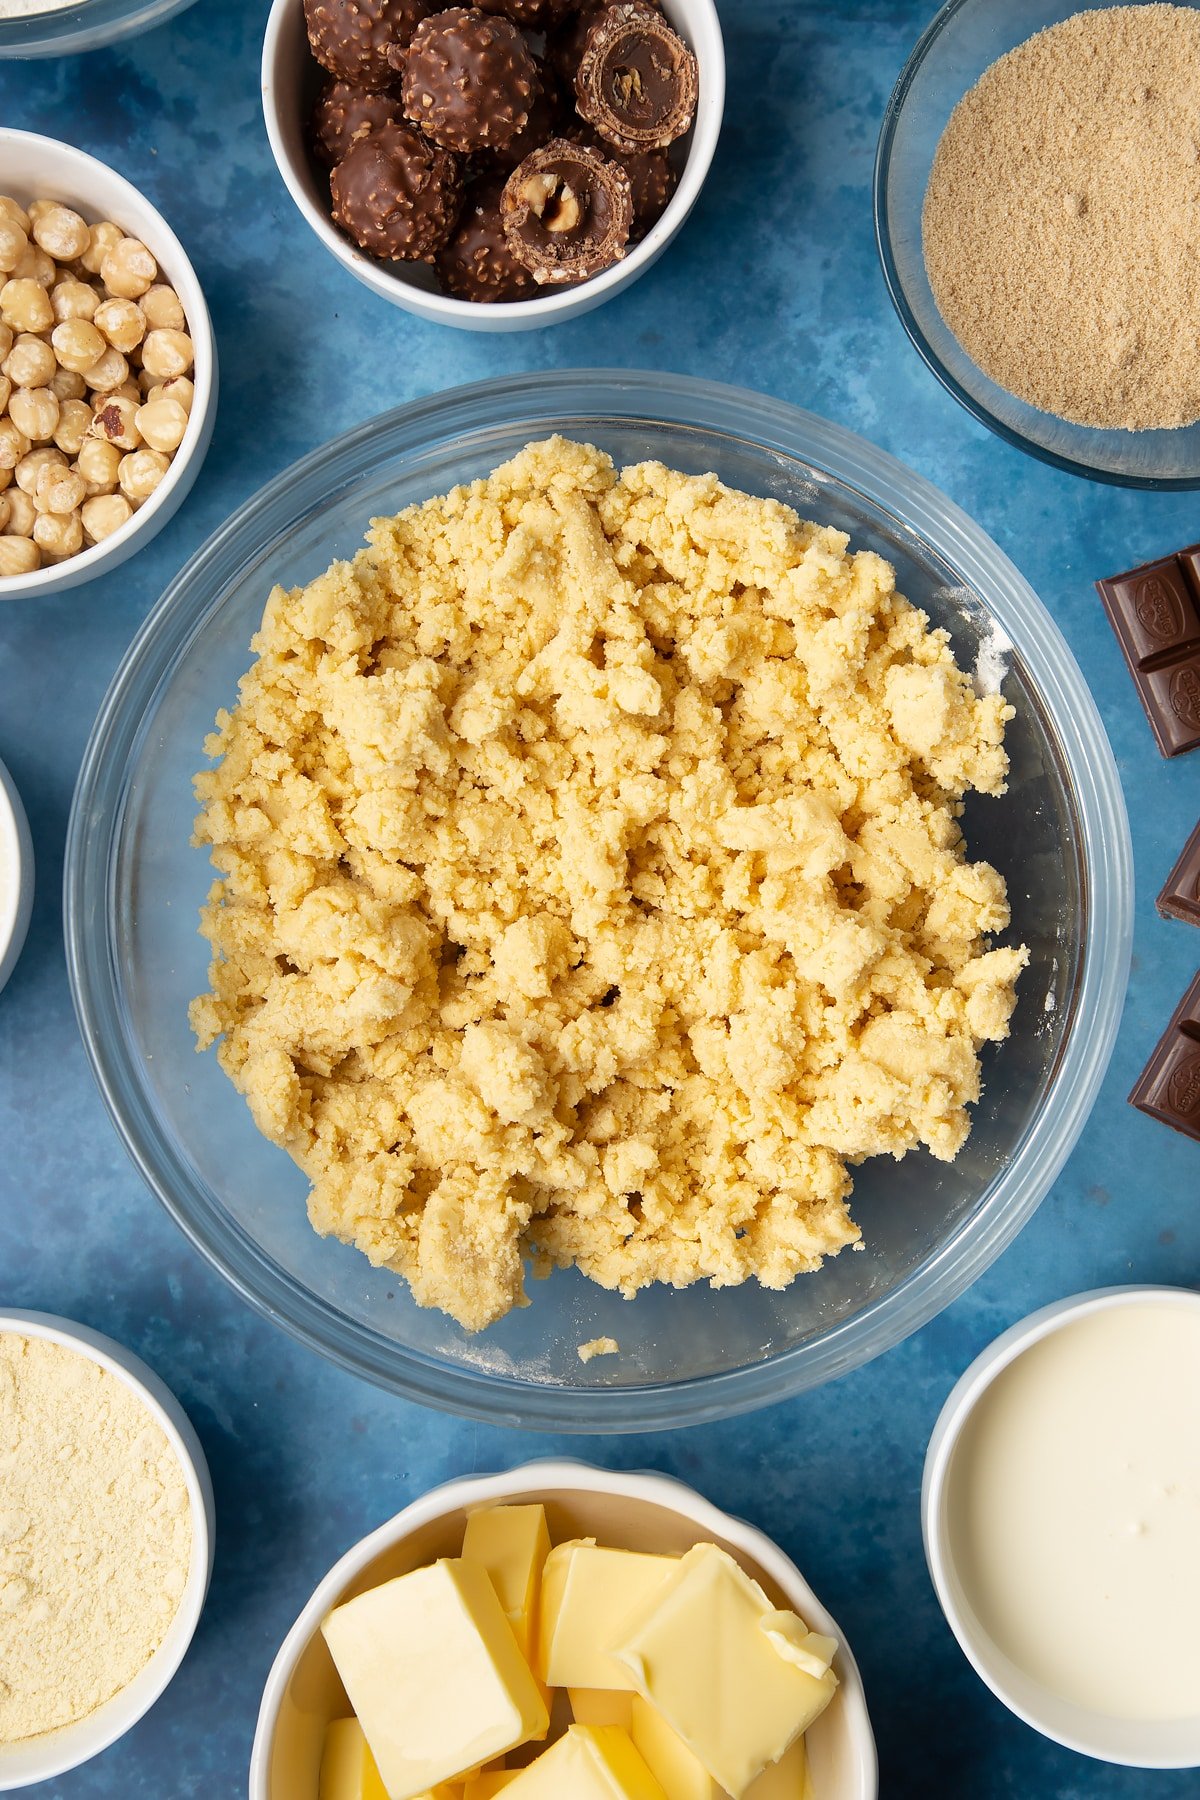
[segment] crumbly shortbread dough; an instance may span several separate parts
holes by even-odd
[[[193,1548],[188,1490],[178,1458],[161,1428],[134,1392],[103,1366],[50,1340],[0,1332],[0,1745],[21,1742],[84,1718],[128,1685],[162,1643],[185,1590]]]
[[[191,1018],[201,1048],[213,1043],[263,1133],[287,1148],[311,1180],[311,1221],[405,1275],[416,1298],[477,1330],[523,1300],[523,1266],[572,1265],[629,1296],[649,1282],[785,1285],[854,1239],[847,1162],[922,1145],[949,1160],[967,1137],[981,1042],[1005,1037],[1024,950],[988,947],[1010,919],[1001,875],[967,858],[956,820],[966,788],[1003,792],[1005,701],[978,697],[928,618],[896,593],[890,566],[784,507],[649,463],[617,472],[598,450],[557,438],[530,446],[489,478],[372,524],[368,548],[300,590],[272,592],[236,708],[205,746],[220,766],[197,777],[198,835],[221,872],[201,919],[216,956]]]

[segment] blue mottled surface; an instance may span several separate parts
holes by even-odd
[[[30,942],[0,1005],[0,1303],[60,1311],[119,1337],[152,1362],[189,1408],[211,1458],[220,1517],[214,1587],[193,1648],[170,1692],[129,1737],[89,1766],[35,1791],[69,1800],[221,1800],[242,1794],[260,1686],[281,1636],[319,1576],[354,1539],[435,1481],[543,1454],[554,1442],[442,1418],[381,1394],[325,1364],[248,1311],[186,1246],[129,1166],[87,1074],[70,1004],[60,934],[61,851],[71,792],[90,721],[130,636],[170,575],[235,506],[294,457],[384,406],[500,370],[607,363],[675,368],[764,388],[859,429],[939,483],[1002,544],[1059,619],[1101,704],[1120,764],[1133,823],[1139,890],[1135,963],[1126,1015],[1103,1096],[1065,1173],[1032,1224],[972,1291],[903,1347],[828,1389],[750,1418],[667,1437],[570,1441],[567,1449],[611,1464],[669,1469],[767,1529],[795,1556],[845,1628],[862,1666],[881,1751],[884,1795],[1075,1800],[1195,1795],[1197,1776],[1111,1770],[1055,1748],[1012,1719],[973,1676],[938,1612],[921,1555],[917,1501],[924,1444],[940,1404],[964,1364],[996,1333],[1033,1307],[1074,1290],[1132,1279],[1195,1283],[1200,1259],[1200,1149],[1127,1108],[1123,1098],[1200,956],[1200,930],[1156,918],[1152,899],[1200,808],[1200,755],[1161,762],[1089,583],[1092,578],[1198,537],[1198,498],[1130,494],[1060,475],[998,442],[954,405],[912,353],[884,293],[873,246],[869,182],[877,125],[897,71],[932,9],[918,0],[724,0],[731,83],[726,126],[708,186],[685,234],[647,277],[596,314],[544,333],[493,339],[426,326],[368,294],[316,247],[275,175],[258,109],[257,61],[266,0],[208,0],[118,53],[0,69],[0,121],[73,139],[144,187],[180,233],[207,290],[221,346],[222,402],[213,449],[189,502],[151,547],[115,575],[63,599],[0,606],[0,749],[26,800],[36,842],[39,887]]]

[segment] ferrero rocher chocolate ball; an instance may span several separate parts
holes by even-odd
[[[521,31],[508,18],[491,16],[476,7],[456,6],[432,15],[418,26],[403,60],[402,89],[406,115],[428,137],[445,148],[465,154],[503,148],[524,129],[538,91],[538,74],[532,51]]]
[[[449,241],[437,255],[436,266],[444,291],[457,298],[484,303],[508,302],[535,296],[540,290],[530,270],[514,256],[506,239],[500,214],[500,201],[504,175],[488,174],[468,186],[457,227]]]
[[[316,59],[334,76],[359,88],[382,89],[394,83],[396,77],[387,57],[390,48],[407,45],[420,21],[431,11],[430,0],[303,0],[309,42]]]
[[[453,232],[462,201],[462,175],[457,159],[406,124],[385,124],[355,142],[331,176],[333,220],[363,249],[376,256],[401,260],[431,260]]]
[[[404,122],[402,105],[397,93],[362,89],[332,78],[325,84],[314,107],[310,123],[310,137],[314,155],[328,169],[343,159],[355,141],[385,123]]]
[[[524,29],[544,31],[550,29],[576,10],[581,0],[477,0],[480,9],[488,13],[505,16]]]

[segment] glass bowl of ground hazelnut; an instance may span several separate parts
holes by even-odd
[[[1037,1206],[1083,1125],[1112,1046],[1128,965],[1132,894],[1128,834],[1115,766],[1092,698],[1056,626],[997,546],[932,487],[851,433],[767,397],[664,373],[589,371],[509,377],[430,397],[374,420],[316,452],[253,499],[179,574],[136,638],[98,716],[76,794],[66,851],[65,936],[75,1002],[92,1067],[123,1141],[166,1209],[244,1297],[327,1356],[396,1391],[476,1417],[577,1432],[657,1428],[743,1410],[823,1382],[889,1347],[939,1310],[991,1262]],[[788,505],[888,561],[902,592],[948,632],[960,667],[1015,708],[1004,738],[1011,759],[1005,795],[968,797],[962,828],[972,855],[990,860],[1008,881],[1012,940],[1030,948],[1007,1041],[987,1048],[970,1137],[956,1158],[874,1156],[855,1169],[852,1208],[864,1241],[782,1287],[653,1284],[630,1299],[569,1267],[528,1283],[528,1303],[475,1333],[412,1297],[403,1277],[309,1224],[306,1178],[281,1147],[266,1140],[213,1054],[197,1055],[188,1006],[205,988],[210,954],[195,925],[213,878],[207,845],[189,841],[196,809],[191,787],[218,709],[232,705],[273,585],[293,594],[359,548],[369,523],[467,484],[554,433],[607,454],[618,468],[648,462]],[[463,903],[480,906],[478,876],[466,872]]]
[[[211,440],[218,394],[215,340],[200,284],[179,240],[146,197],[104,164],[58,140],[3,128],[0,132],[0,562],[0,599],[31,598],[78,586],[124,562],[166,524],[191,490]]]
[[[1200,7],[1144,4],[1087,10],[1058,0],[951,0],[933,19],[901,72],[882,124],[875,173],[875,228],[885,279],[903,325],[929,368],[966,409],[1005,440],[1065,470],[1129,486],[1170,489],[1200,486],[1200,356],[1193,320],[1200,261],[1193,234],[1195,69],[1200,52]]]

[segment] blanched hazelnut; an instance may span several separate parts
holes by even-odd
[[[124,396],[110,394],[103,397],[97,407],[89,429],[89,435],[103,439],[108,443],[124,450],[134,450],[141,444],[141,435],[135,418],[139,409],[136,402]]]
[[[108,346],[99,359],[89,368],[83,372],[86,385],[95,392],[106,395],[111,393],[122,385],[128,377],[128,364],[123,354]]]
[[[147,499],[159,485],[169,468],[169,459],[166,455],[152,449],[140,449],[122,457],[118,478],[123,493],[134,503]]]
[[[0,418],[0,468],[14,470],[31,448],[30,442],[17,428],[9,418]]]
[[[21,489],[32,497],[35,493],[37,481],[43,469],[49,467],[66,467],[66,458],[61,451],[51,447],[40,447],[29,450],[18,462],[14,471],[16,482]]]
[[[16,535],[1,535],[0,540],[0,578],[28,574],[34,572],[41,567],[41,553],[39,547],[28,537]]]
[[[147,334],[142,347],[142,367],[163,379],[186,375],[193,365],[194,349],[191,337],[185,332],[162,329],[156,329]]]
[[[36,518],[33,529],[33,539],[47,561],[56,562],[77,554],[82,547],[83,531],[79,512],[61,514],[46,511]]]
[[[105,253],[100,266],[101,279],[111,295],[122,298],[139,299],[154,284],[158,271],[156,262],[151,252],[141,241],[131,237],[124,237]]]
[[[17,389],[11,396],[9,404],[9,416],[20,431],[34,443],[43,443],[52,438],[59,421],[60,405],[52,390],[47,387]]]
[[[23,333],[16,340],[0,367],[15,387],[39,387],[50,385],[56,365],[53,350],[45,340],[37,335]]]
[[[32,497],[20,488],[13,486],[6,492],[9,503],[9,518],[8,529],[10,534],[31,537],[37,514]]]
[[[190,416],[193,407],[195,392],[194,383],[186,376],[172,377],[161,383],[151,386],[147,394],[147,401],[151,402],[161,399],[170,399],[178,402]]]
[[[55,356],[64,368],[82,375],[103,356],[108,346],[102,332],[89,320],[82,317],[74,317],[56,325],[51,333],[50,340]]]
[[[31,223],[28,213],[10,196],[0,195],[0,214],[15,222],[28,238],[31,227]]]
[[[143,295],[140,302],[141,308],[150,329],[160,329],[185,330],[187,322],[183,307],[174,289],[164,284],[155,284]]]
[[[56,365],[56,371],[48,384],[60,402],[75,399],[82,399],[87,390],[82,374]]]
[[[79,259],[89,275],[99,275],[101,267],[110,250],[115,250],[125,234],[119,225],[114,225],[111,219],[101,219],[98,225],[93,225],[88,240],[88,246]]]
[[[47,290],[54,284],[58,276],[58,269],[53,259],[34,244],[29,242],[11,272],[11,278],[33,281]]]
[[[146,402],[135,415],[137,426],[145,443],[153,449],[164,452],[174,451],[182,441],[188,427],[188,414],[178,401],[163,397]]]
[[[61,263],[69,262],[82,255],[90,243],[90,229],[81,216],[72,209],[56,202],[37,203],[30,208],[31,230],[34,241],[41,249]]]
[[[109,299],[102,302],[94,314],[94,323],[112,347],[127,355],[139,345],[146,334],[147,324],[141,309],[135,301],[126,299]]]
[[[66,320],[80,318],[91,321],[100,303],[100,296],[95,288],[89,284],[68,276],[57,283],[50,291],[50,297],[56,321],[62,322]]]
[[[87,499],[81,509],[81,521],[85,538],[92,543],[100,542],[121,528],[133,515],[133,508],[129,500],[122,494],[109,494]]]
[[[27,235],[16,222],[6,217],[0,217],[0,271],[10,272],[19,260],[28,242]]]
[[[53,308],[45,288],[34,280],[11,277],[0,289],[0,317],[13,329],[19,332],[32,333],[49,330],[54,322]]]
[[[88,435],[81,445],[74,466],[87,485],[89,494],[108,494],[117,487],[122,448],[102,438]]]
[[[88,432],[93,415],[92,407],[83,399],[69,398],[61,402],[58,421],[53,433],[54,444],[70,457],[77,455]]]
[[[71,514],[87,499],[86,482],[78,473],[67,466],[46,465],[39,471],[32,496],[38,513]]]

